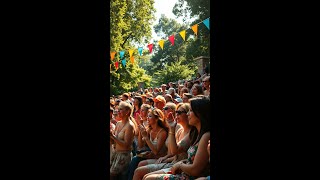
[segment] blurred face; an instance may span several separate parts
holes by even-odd
[[[122,99],[124,101],[128,99],[126,96],[122,96],[121,100]]]
[[[146,99],[148,99],[146,97],[142,97],[143,104],[144,103],[146,103]]]
[[[198,95],[198,91],[197,88],[193,87],[192,89],[192,93],[194,97],[195,96]]]
[[[149,112],[147,117],[147,121],[149,125],[155,124],[157,121],[158,117],[153,114],[151,113],[153,112]]]
[[[205,87],[207,87],[209,84],[210,86],[210,82],[208,78],[205,78],[202,82]]]
[[[139,105],[139,100],[135,98],[133,101],[134,106],[135,105]]]
[[[167,119],[168,118],[170,113],[175,113],[176,112],[172,109],[166,106],[163,108],[164,112],[163,110],[165,118]],[[176,116],[174,114],[172,115]]]
[[[188,88],[192,88],[192,84],[189,82],[188,81],[187,86]]]
[[[118,110],[115,110],[113,113],[113,115],[116,121],[120,121],[121,119],[118,114]]]
[[[189,100],[187,96],[183,95],[183,99],[182,97],[183,101],[183,103],[188,103],[188,99]]]
[[[186,122],[188,121],[188,117],[187,113],[183,107],[182,109],[181,105],[176,112],[176,117],[177,123],[181,123],[182,121],[186,121]]]
[[[194,126],[198,123],[200,123],[200,119],[196,116],[192,109],[192,108],[189,109],[191,110],[187,113],[189,122],[190,125]]]
[[[159,101],[155,101],[154,104],[155,107],[161,110],[164,108],[165,104],[163,102]]]
[[[171,100],[171,98],[170,97],[166,95],[165,98],[166,102],[172,101]]]
[[[146,117],[148,115],[148,111],[147,108],[142,108],[141,111],[141,115],[142,117]]]
[[[118,114],[119,118],[123,118],[127,116],[128,116],[129,113],[127,109],[124,108],[126,107],[120,106],[119,106],[118,110]]]

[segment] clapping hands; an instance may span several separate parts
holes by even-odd
[[[141,124],[138,126],[141,134],[143,136],[141,137],[147,138],[148,136],[148,134],[144,125],[142,124],[144,123]]]
[[[168,121],[169,126],[170,130],[175,131],[176,125],[177,125],[177,121],[176,121],[175,117],[174,117],[172,112],[170,112],[168,116],[168,119],[170,119],[170,121]]]

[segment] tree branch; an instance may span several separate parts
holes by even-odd
[[[126,42],[128,39],[132,34],[132,31],[125,40],[123,44],[120,46],[123,48],[125,47],[123,47]]]

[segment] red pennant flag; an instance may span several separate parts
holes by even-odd
[[[171,35],[169,38],[169,39],[172,44],[173,47],[174,43],[174,35]]]
[[[153,44],[149,44],[148,46],[150,54],[151,53],[152,53]]]
[[[115,61],[115,66],[117,70],[119,65],[119,64],[118,60],[116,63]]]

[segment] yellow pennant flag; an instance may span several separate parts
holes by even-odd
[[[180,34],[184,41],[185,41],[185,38],[186,30],[184,30],[180,32]]]
[[[110,70],[111,72],[111,68],[112,64],[110,64]]]
[[[133,65],[134,63],[134,57],[132,57],[134,56],[130,57],[130,60]]]
[[[111,60],[113,60],[115,56],[116,52],[110,52]]]
[[[163,51],[164,40],[159,40],[159,44]]]
[[[129,52],[130,58],[132,57],[134,50],[131,50],[130,48]]]
[[[198,24],[196,24],[192,26],[192,29],[197,36],[198,27]]]

